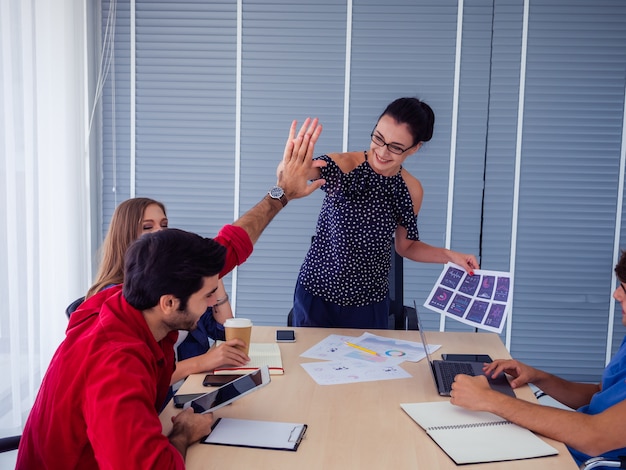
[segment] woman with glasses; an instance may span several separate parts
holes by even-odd
[[[388,105],[379,118],[371,134],[370,150],[324,155],[316,158],[326,162],[326,166],[312,170],[311,179],[323,178],[327,182],[321,187],[326,193],[318,219],[315,237],[300,270],[294,294],[293,326],[371,328],[387,329],[390,304],[388,278],[391,265],[391,250],[394,237],[396,251],[403,257],[420,262],[440,263],[453,262],[463,267],[471,273],[480,266],[474,256],[432,246],[419,240],[417,220],[423,197],[422,184],[402,167],[404,161],[432,137],[435,117],[432,108],[416,98],[399,98]]]

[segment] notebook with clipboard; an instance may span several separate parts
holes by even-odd
[[[425,351],[432,377],[436,388],[440,396],[450,396],[451,386],[455,376],[458,374],[465,374],[473,376],[484,375],[483,370],[483,363],[479,362],[467,362],[453,361],[433,360],[431,356],[423,327],[415,300],[414,302],[419,332]],[[515,394],[508,381],[504,373],[495,378],[487,377],[490,386],[493,389],[510,396],[515,397]]]
[[[307,424],[227,418],[218,418],[214,424],[211,433],[201,441],[202,443],[278,450],[297,451],[307,429]]]

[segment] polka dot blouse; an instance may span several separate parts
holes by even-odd
[[[307,254],[299,274],[299,282],[312,294],[342,306],[362,306],[381,301],[387,296],[389,289],[388,277],[391,265],[391,252],[393,236],[398,225],[406,227],[408,239],[419,240],[417,221],[408,189],[400,172],[390,177],[379,175],[370,167],[365,153],[366,160],[349,173],[344,173],[327,154],[316,158],[327,162],[327,166],[321,168],[321,177],[327,180],[322,189],[326,193],[317,223],[315,238]]]

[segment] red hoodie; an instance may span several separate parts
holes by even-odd
[[[16,469],[110,469],[135,468],[183,469],[185,465],[182,456],[163,434],[158,414],[168,392],[171,375],[174,369],[174,345],[178,336],[178,331],[171,332],[162,340],[157,342],[149,329],[141,312],[128,304],[122,294],[122,286],[118,285],[104,290],[87,300],[72,314],[64,340],[53,356],[22,434]],[[252,251],[252,245],[246,232],[239,227],[225,226],[215,239],[229,249],[223,275],[245,261]]]

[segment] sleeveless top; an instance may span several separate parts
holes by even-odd
[[[327,155],[315,158],[327,162],[327,166],[321,168],[321,177],[327,181],[321,188],[326,192],[316,227],[316,235],[302,265],[298,280],[307,291],[328,301],[344,306],[363,306],[384,300],[390,291],[388,278],[391,264],[392,240],[398,224],[406,228],[408,240],[420,240],[411,197],[400,170],[395,175],[388,177],[376,173],[369,164],[365,152],[365,161],[348,173],[343,173],[337,164]]]

